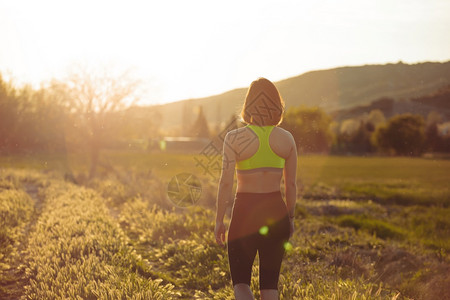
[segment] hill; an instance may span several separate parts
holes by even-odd
[[[433,112],[438,112],[442,118],[442,121],[450,121],[450,84],[436,91],[419,97],[415,97],[408,100],[397,100],[388,97],[384,97],[376,100],[367,105],[360,105],[347,109],[342,109],[332,112],[331,114],[336,121],[340,121],[351,118],[357,118],[365,113],[370,113],[370,111],[377,109],[383,112],[384,116],[388,118],[398,114],[410,113],[422,115],[426,119],[429,113]]]
[[[427,62],[415,64],[405,64],[401,62],[395,64],[355,66],[313,71],[294,77],[283,80],[275,83],[279,89],[286,103],[286,107],[303,105],[310,106],[318,106],[330,113],[370,105],[373,101],[385,98],[403,101],[428,95],[450,84],[450,61],[446,62]],[[201,104],[210,124],[214,124],[227,122],[233,114],[239,111],[248,88],[240,88],[209,97],[185,100],[157,106],[162,116],[162,128],[177,127],[181,125],[183,108],[193,112],[192,119],[196,118],[192,109]],[[427,105],[416,101],[406,101],[400,111],[407,111],[415,105],[416,109],[422,105]],[[433,100],[438,104],[443,101]]]

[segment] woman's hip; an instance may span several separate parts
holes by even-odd
[[[266,193],[237,193],[235,199],[232,212],[232,216],[230,226],[230,234],[236,236],[240,236],[253,234],[261,232],[263,233],[272,228],[279,227],[286,227],[284,223],[288,222],[286,205],[279,190],[278,192]]]

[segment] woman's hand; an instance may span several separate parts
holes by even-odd
[[[216,241],[219,246],[224,247],[225,238],[225,234],[226,230],[225,226],[223,222],[217,221],[215,227],[215,237]]]
[[[294,218],[289,217],[290,229],[290,233],[289,237],[290,239],[293,235],[295,229],[294,226]]]

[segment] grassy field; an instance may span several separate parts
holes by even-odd
[[[161,153],[130,153],[108,152],[102,158],[109,163],[100,166],[97,178],[87,181],[88,160],[81,155],[59,156],[12,156],[0,158],[0,205],[2,246],[0,250],[0,298],[39,297],[54,299],[58,297],[160,299],[232,299],[232,290],[225,250],[215,245],[213,236],[214,206],[217,182],[196,165],[197,155]],[[450,160],[439,159],[375,157],[300,156],[298,176],[302,192],[296,208],[296,230],[283,264],[280,282],[280,299],[448,299],[450,295],[450,209],[449,204]],[[175,174],[188,172],[198,176],[202,184],[202,197],[198,204],[187,208],[175,207],[167,198],[167,183]],[[251,288],[258,296],[258,268],[255,264]],[[78,184],[63,180],[70,167]]]
[[[305,196],[316,195],[321,190],[325,193],[338,193],[340,197],[357,197],[370,198],[388,203],[437,205],[448,207],[450,203],[450,160],[400,157],[353,157],[331,156],[300,156],[298,162],[298,175],[299,181],[304,187]],[[107,152],[104,156],[105,160],[119,172],[128,173],[146,173],[151,172],[163,181],[167,181],[176,174],[186,172],[212,180],[197,163],[195,158],[201,158],[200,154],[194,154]],[[0,166],[29,169],[66,171],[68,167],[77,174],[87,173],[89,162],[87,158],[81,155],[70,155],[64,158],[56,156],[19,156],[0,157]],[[220,173],[214,172],[217,177]]]

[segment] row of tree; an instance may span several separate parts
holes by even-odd
[[[352,154],[359,155],[363,154],[380,153],[392,155],[401,155],[418,156],[426,152],[450,152],[450,133],[441,132],[438,128],[442,123],[442,119],[436,112],[430,113],[426,121],[421,115],[401,114],[387,120],[381,110],[373,110],[368,114],[363,115],[358,119],[348,119],[338,123],[334,122],[331,117],[320,108],[310,107],[294,107],[287,110],[281,126],[291,132],[296,140],[298,151],[302,153],[319,153]],[[197,118],[191,126],[185,126],[188,130],[184,131],[186,135],[197,137],[212,137],[207,121],[200,107]]]
[[[392,155],[399,155],[418,156],[426,152],[450,152],[450,132],[438,129],[441,124],[440,118],[436,117],[437,113],[431,113],[426,121],[421,115],[407,114],[399,114],[386,121],[381,111],[375,110],[357,120],[349,119],[338,124],[334,123],[328,115],[318,108],[295,108],[288,111],[282,125],[294,134],[300,152],[317,152],[341,154],[359,154],[382,153]]]
[[[67,153],[75,150],[89,153],[92,164],[89,176],[94,176],[99,159],[100,150],[105,147],[120,147],[138,139],[143,140],[163,135],[159,127],[161,117],[157,110],[132,107],[138,96],[138,82],[131,79],[128,73],[100,72],[79,68],[63,81],[54,81],[38,89],[34,89],[29,86],[18,87],[0,77],[0,153],[19,153],[54,152]],[[375,110],[358,119],[347,119],[338,124],[320,108],[292,107],[286,113],[281,126],[293,133],[299,152],[306,153],[362,154],[379,152],[397,155],[419,155],[427,151],[450,152],[450,134],[438,130],[442,122],[437,113],[424,120],[421,116],[407,114],[399,115],[387,120],[381,111]],[[216,126],[211,130],[202,109],[198,108],[197,119],[180,129],[179,134],[201,137],[210,137],[219,133],[221,128]]]
[[[89,154],[91,161],[89,177],[94,177],[99,163],[100,150],[106,146],[116,145],[120,142],[147,135],[147,132],[153,130],[158,120],[157,114],[148,113],[144,118],[127,109],[135,103],[139,95],[139,82],[131,77],[129,73],[123,72],[118,73],[107,68],[93,70],[85,66],[78,66],[62,81],[53,81],[38,89],[28,86],[18,87],[11,82],[6,80],[0,75],[0,154],[23,153],[60,153],[81,152]]]

